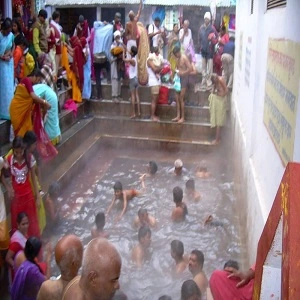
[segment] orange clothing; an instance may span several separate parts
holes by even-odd
[[[67,50],[67,46],[63,45],[62,48],[62,54],[61,63],[62,67],[64,67],[67,73],[67,77],[72,86],[72,99],[76,102],[82,102],[82,96],[81,91],[78,85],[76,76],[74,72],[71,69],[69,65],[68,54]]]
[[[24,84],[18,84],[15,92],[14,97],[11,102],[10,109],[9,108],[10,113],[11,123],[13,127],[15,134],[23,137],[27,130],[33,130],[32,117],[31,119],[33,105],[34,103],[32,98]]]
[[[18,45],[17,45],[14,52],[13,56],[14,62],[14,78],[17,78],[19,81],[24,78],[24,62],[23,49]]]

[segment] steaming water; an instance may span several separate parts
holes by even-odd
[[[223,174],[218,161],[212,162],[209,168],[213,173],[210,179],[201,179],[194,176],[197,163],[187,153],[184,161],[187,171],[185,175],[179,178],[173,175],[172,170],[173,163],[177,156],[166,154],[162,155],[142,153],[130,156],[137,159],[121,157],[109,151],[106,155],[91,160],[88,167],[65,191],[62,200],[62,212],[64,220],[57,229],[57,238],[68,233],[73,233],[80,236],[85,246],[90,240],[90,230],[94,223],[94,217],[100,211],[105,211],[109,205],[113,196],[113,183],[119,179],[123,185],[123,189],[140,189],[139,175],[145,172],[149,157],[156,158],[159,166],[156,176],[152,178],[146,177],[146,189],[143,195],[135,198],[129,202],[127,211],[119,223],[114,224],[114,218],[121,212],[122,206],[115,205],[106,221],[105,230],[110,233],[109,239],[118,249],[122,257],[122,271],[120,279],[121,289],[131,300],[153,300],[164,294],[168,294],[175,299],[179,299],[181,285],[184,280],[193,278],[187,269],[179,278],[174,275],[174,262],[170,255],[170,242],[174,239],[180,239],[184,244],[187,256],[193,249],[202,250],[205,256],[204,270],[209,278],[214,269],[221,268],[228,259],[242,260],[243,249],[240,244],[238,225],[238,218],[234,212],[235,200],[233,193],[233,183]],[[149,214],[153,215],[158,221],[158,227],[152,230],[151,256],[142,269],[138,271],[131,261],[131,250],[137,243],[137,229],[132,226],[135,217],[140,207],[147,208]],[[185,222],[177,224],[172,223],[170,219],[171,212],[174,207],[172,196],[172,189],[177,185],[184,189],[186,180],[190,177],[195,178],[196,188],[201,194],[201,202],[195,202],[185,198],[189,213]],[[217,227],[203,225],[205,218],[210,214],[216,219],[224,224]],[[55,269],[55,265],[52,261],[52,269]]]

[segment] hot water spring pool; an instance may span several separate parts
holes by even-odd
[[[80,237],[85,246],[91,239],[90,229],[94,225],[95,215],[100,211],[106,212],[113,196],[113,186],[115,181],[121,181],[124,189],[134,188],[141,189],[139,178],[141,174],[146,172],[147,165],[150,160],[155,160],[158,165],[158,173],[152,178],[146,177],[146,188],[143,195],[135,198],[129,202],[127,211],[119,223],[114,223],[114,219],[121,211],[120,207],[115,205],[106,221],[105,230],[110,234],[109,239],[118,249],[122,258],[122,269],[120,279],[121,290],[126,293],[129,300],[155,300],[163,294],[171,295],[174,300],[179,299],[181,285],[184,280],[193,278],[188,270],[179,277],[175,277],[173,272],[175,264],[170,254],[170,244],[172,240],[179,239],[184,243],[185,251],[187,255],[194,249],[202,250],[205,256],[204,269],[209,279],[213,269],[222,268],[227,259],[234,259],[243,262],[245,254],[245,249],[240,240],[239,221],[236,206],[236,200],[233,194],[233,184],[230,178],[230,169],[221,154],[206,154],[172,153],[161,151],[131,151],[124,149],[121,155],[119,150],[110,149],[100,149],[95,157],[90,159],[88,164],[81,173],[75,176],[70,185],[64,188],[60,199],[62,220],[51,238],[53,246],[62,235],[73,233]],[[133,221],[140,207],[148,209],[149,214],[154,215],[158,222],[157,228],[152,230],[151,257],[140,271],[131,263],[131,250],[138,243],[137,236],[137,229],[133,227]],[[174,207],[172,189],[178,185],[184,189],[186,180],[190,178],[195,178],[196,189],[201,193],[201,200],[197,203],[185,198],[189,213],[185,222],[177,224],[172,223],[170,217]],[[187,172],[183,176],[177,177],[173,175],[174,160],[181,157]],[[200,179],[195,176],[195,172],[200,163],[205,164],[211,173],[211,177],[207,179]],[[217,220],[223,222],[223,227],[204,226],[204,221],[208,215],[213,215]],[[53,275],[58,276],[59,272],[53,259],[51,266]]]

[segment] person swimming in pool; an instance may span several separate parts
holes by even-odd
[[[195,189],[195,180],[191,178],[190,179],[186,181],[185,188],[186,199],[195,201],[196,202],[201,200],[201,196],[199,192]]]
[[[171,217],[172,221],[176,222],[180,222],[185,220],[186,216],[188,213],[187,207],[185,203],[186,202],[181,201],[183,200],[183,190],[179,186],[175,186],[173,190],[173,200],[176,206],[173,210],[172,213]]]
[[[108,208],[106,215],[108,216],[116,200],[124,201],[123,202],[123,209],[121,213],[117,218],[116,216],[115,222],[116,222],[120,221],[126,211],[128,205],[128,201],[132,200],[133,198],[142,194],[142,191],[139,191],[135,189],[123,190],[122,183],[118,181],[114,183],[114,195],[111,203],[109,207]],[[143,189],[144,189],[144,176],[139,179],[141,180]]]
[[[95,220],[95,225],[91,230],[91,237],[94,238],[100,237],[104,238],[108,238],[109,236],[109,235],[105,230],[104,232],[105,220],[105,215],[103,212],[100,212],[96,215]]]
[[[135,219],[134,221],[134,225],[135,227],[148,226],[152,228],[154,228],[156,225],[156,220],[153,216],[149,215],[147,209],[143,208],[140,208],[138,211],[138,215]]]

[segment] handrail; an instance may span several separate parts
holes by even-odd
[[[288,300],[300,300],[300,286],[299,282],[300,276],[300,163],[288,163],[278,190],[272,207],[260,238],[258,245],[255,272],[253,299],[256,300],[260,299],[263,269],[268,253],[270,252],[278,225],[282,216],[282,252],[278,255],[282,255],[281,270],[281,299]]]

